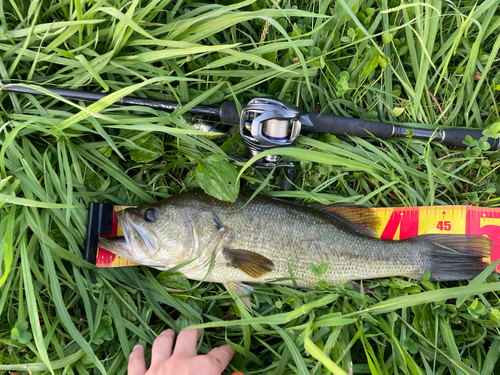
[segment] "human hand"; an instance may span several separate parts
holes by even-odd
[[[172,350],[174,343],[175,334],[173,330],[169,329],[162,332],[153,343],[150,368],[146,370],[146,365],[143,346],[139,345],[135,346],[129,357],[128,370],[128,375],[169,375],[173,374],[178,375],[220,375],[228,365],[234,354],[234,351],[228,344],[214,349],[206,355],[197,355],[197,342],[201,334],[201,329],[190,329],[181,331],[177,338],[172,355]]]

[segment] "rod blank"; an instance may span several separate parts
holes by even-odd
[[[126,96],[113,103],[116,105],[133,105],[144,106],[159,110],[172,111],[185,104],[179,104],[175,102],[142,98],[130,96]],[[106,97],[106,94],[97,93],[93,93],[82,91],[44,87],[44,89],[48,90],[52,93],[68,99],[95,102]],[[194,114],[221,117],[221,112],[220,108],[201,105],[197,105],[190,109],[189,112]],[[27,94],[49,96],[45,93],[37,90],[16,85],[3,86],[5,91]]]

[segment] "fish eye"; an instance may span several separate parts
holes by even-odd
[[[155,209],[153,208],[149,208],[144,211],[144,220],[149,222],[153,222],[156,221],[157,217],[157,213]]]

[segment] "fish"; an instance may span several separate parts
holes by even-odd
[[[200,131],[209,133],[213,133],[203,136],[211,140],[216,140],[228,136],[228,134],[219,129],[214,126],[211,125],[200,119],[193,119],[193,120],[190,124],[194,129]]]
[[[97,245],[128,260],[161,270],[168,270],[185,263],[179,270],[189,279],[223,283],[226,288],[232,288],[238,296],[248,295],[253,288],[246,283],[270,283],[314,289],[320,280],[336,285],[358,280],[399,276],[420,279],[428,269],[431,281],[449,281],[473,278],[488,266],[483,260],[491,253],[492,242],[488,237],[479,235],[441,234],[425,234],[402,240],[385,240],[374,237],[381,224],[373,209],[352,205],[303,205],[274,199],[265,195],[257,195],[247,204],[253,193],[241,191],[235,203],[220,201],[198,189],[172,196],[157,203],[118,211],[117,217],[123,231],[124,237],[101,237]],[[311,270],[311,265],[327,264],[322,275]],[[249,297],[240,297],[246,308],[251,309]]]

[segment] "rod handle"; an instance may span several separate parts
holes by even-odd
[[[313,133],[327,133],[340,136],[347,135],[363,137],[372,135],[378,138],[388,138],[393,136],[394,128],[393,124],[372,121],[354,118],[351,118],[328,114],[322,114],[311,112],[306,114],[313,126],[303,127],[303,129]]]
[[[223,102],[220,111],[220,118],[222,123],[228,125],[239,125],[240,123],[240,115],[239,113],[235,102],[225,101],[227,102]]]

